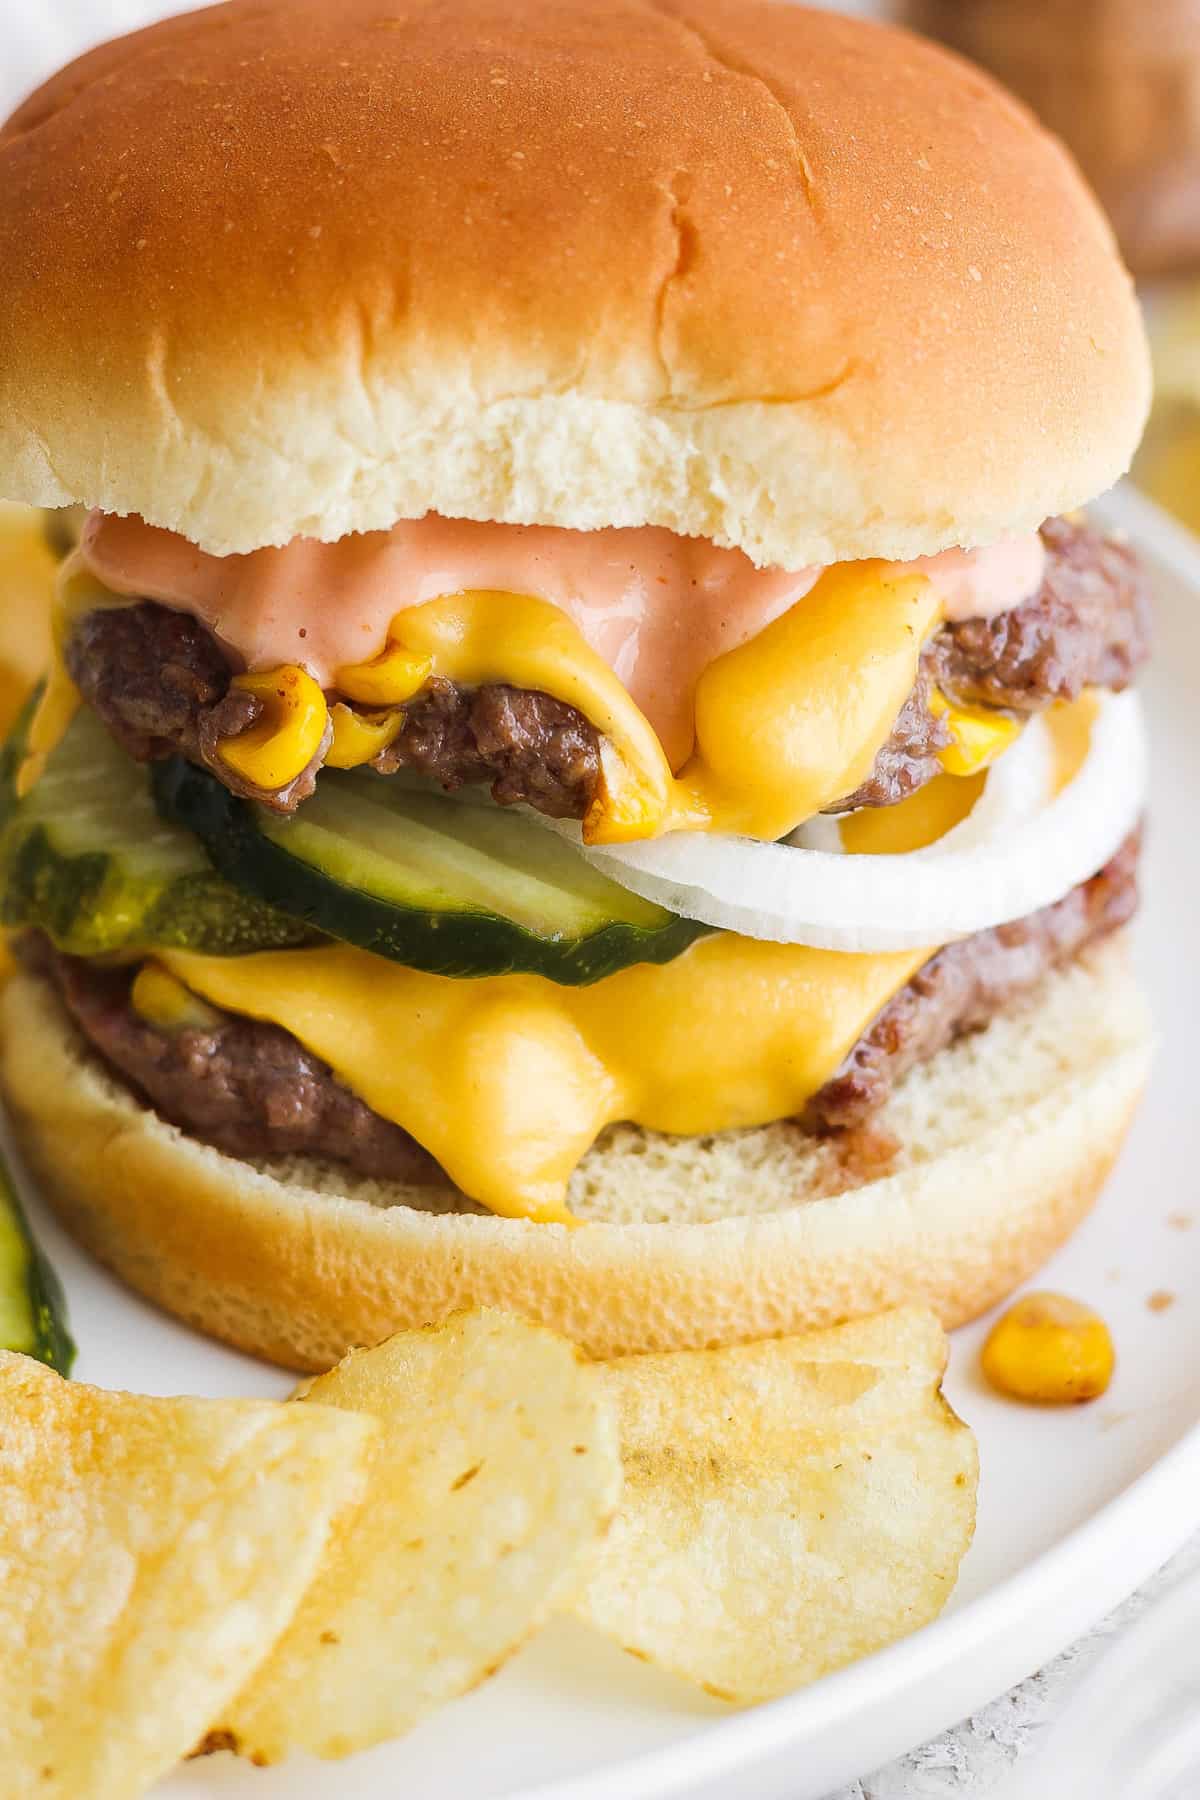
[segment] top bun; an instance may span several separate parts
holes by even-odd
[[[1105,221],[1060,145],[992,81],[957,58],[898,30],[816,11],[743,0],[234,0],[103,45],[47,82],[0,132],[0,495],[48,505],[82,502],[172,528],[217,554],[380,527],[423,513],[587,528],[654,523],[790,567],[879,554],[899,558],[987,541],[1087,501],[1126,469],[1148,404],[1148,365],[1136,303]]]

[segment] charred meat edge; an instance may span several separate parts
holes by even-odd
[[[438,1164],[400,1127],[382,1118],[338,1080],[329,1067],[279,1026],[213,1010],[213,1023],[165,1033],[141,1017],[129,1001],[133,971],[67,958],[36,932],[20,940],[23,960],[53,981],[76,1025],[105,1062],[166,1119],[221,1150],[246,1159],[304,1154],[343,1164],[365,1177],[421,1186],[447,1183]],[[810,1101],[800,1122],[807,1132],[845,1136],[868,1129],[898,1082],[909,1070],[967,1034],[983,1029],[997,1013],[1034,988],[1043,977],[1125,923],[1136,909],[1139,836],[1134,833],[1103,870],[1050,908],[944,947],[890,1000],[833,1076]]]
[[[1055,518],[1041,528],[1048,560],[1042,587],[1031,600],[996,617],[944,625],[925,646],[916,683],[866,781],[830,811],[887,805],[904,800],[940,771],[939,753],[950,741],[945,721],[930,706],[935,689],[956,701],[1023,716],[1077,696],[1085,687],[1124,688],[1149,650],[1149,613],[1146,584],[1134,552],[1084,522]],[[66,647],[67,670],[123,749],[140,762],[180,753],[210,770],[231,790],[286,815],[310,796],[329,745],[329,732],[305,769],[281,790],[265,790],[241,776],[220,758],[220,743],[249,729],[261,714],[261,700],[230,685],[233,670],[208,628],[191,616],[150,601],[83,614]],[[381,774],[409,768],[452,791],[466,783],[487,783],[499,804],[525,803],[552,817],[582,818],[596,797],[602,773],[598,732],[577,709],[544,693],[495,682],[469,689],[435,678],[404,710],[400,734],[372,763]]]

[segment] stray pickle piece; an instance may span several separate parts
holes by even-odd
[[[1053,1292],[1037,1292],[1024,1295],[1010,1306],[993,1327],[983,1347],[981,1362],[986,1379],[1000,1393],[1031,1404],[1057,1405],[1079,1403],[1096,1398],[1107,1390],[1113,1373],[1115,1354],[1111,1336],[1102,1318],[1090,1306]]]

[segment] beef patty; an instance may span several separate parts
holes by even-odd
[[[813,1131],[832,1132],[860,1127],[886,1102],[895,1085],[908,1071],[967,1034],[981,1030],[1009,1003],[1032,990],[1046,973],[1067,963],[1088,945],[1109,935],[1133,917],[1138,905],[1137,873],[1141,835],[1140,829],[1129,836],[1103,869],[1055,904],[1026,917],[947,945],[926,963],[892,999],[805,1110],[804,1123]]]
[[[405,1131],[378,1115],[339,1081],[327,1066],[279,1026],[213,1010],[213,1024],[168,1032],[149,1023],[132,1007],[130,992],[135,971],[64,956],[39,932],[18,939],[17,950],[24,964],[53,979],[77,1027],[107,1065],[168,1120],[233,1156],[252,1158],[310,1154],[346,1165],[365,1177],[423,1184],[445,1181],[439,1166]]]
[[[230,790],[289,814],[312,793],[332,735],[329,730],[313,759],[284,789],[266,791],[241,776],[217,755],[220,742],[253,726],[262,711],[261,699],[231,685],[232,668],[212,633],[192,615],[148,602],[84,614],[67,643],[66,664],[74,682],[122,747],[140,763],[180,753],[213,771]],[[401,734],[374,762],[384,774],[409,766],[450,788],[491,779],[495,798],[502,803],[524,800],[554,817],[582,817],[600,779],[599,746],[594,728],[576,709],[545,694],[495,683],[468,690],[435,678],[405,709]]]
[[[1075,700],[1086,686],[1122,690],[1150,652],[1149,582],[1133,549],[1083,521],[1058,518],[1046,522],[1040,532],[1046,551],[1046,570],[1039,592],[1024,604],[991,617],[944,625],[924,647],[917,684],[866,782],[831,811],[890,804],[907,797],[941,771],[937,753],[950,741],[943,719],[930,711],[929,698],[935,689],[960,704],[990,706],[1012,715],[1028,716],[1056,702]]]
[[[950,742],[947,727],[929,704],[935,687],[954,699],[1025,715],[1077,695],[1085,686],[1124,687],[1148,650],[1149,622],[1146,584],[1133,551],[1085,523],[1056,518],[1041,528],[1047,552],[1046,576],[1036,597],[994,618],[943,626],[925,647],[916,684],[866,782],[832,810],[891,804],[905,798],[939,772],[938,752]],[[309,796],[329,745],[329,733],[306,768],[284,789],[267,791],[247,782],[218,757],[219,742],[249,728],[260,714],[261,700],[233,687],[227,655],[199,620],[152,602],[84,614],[66,644],[66,664],[81,692],[129,754],[143,762],[179,752],[210,769],[231,789],[287,814]],[[384,773],[412,767],[452,791],[464,783],[487,782],[499,803],[527,802],[549,816],[581,818],[594,798],[601,775],[599,734],[578,710],[546,694],[496,683],[466,689],[436,679],[404,709],[403,729],[373,765]]]
[[[105,1062],[166,1119],[234,1156],[258,1158],[304,1153],[344,1164],[362,1176],[425,1185],[446,1183],[437,1163],[402,1129],[380,1117],[286,1031],[272,1024],[214,1011],[210,1022],[168,1033],[144,1020],[130,1004],[132,971],[64,957],[42,935],[29,934],[20,945],[25,961],[53,980],[80,1031]],[[1036,986],[1044,975],[1125,922],[1136,909],[1139,838],[1134,833],[1102,871],[1056,904],[1028,917],[947,946],[932,958],[887,1005],[832,1077],[811,1100],[800,1123],[812,1133],[845,1133],[867,1125],[905,1073],[967,1033],[982,1029],[998,1011]]]

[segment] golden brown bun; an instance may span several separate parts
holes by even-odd
[[[327,540],[434,509],[448,515],[581,527],[656,523],[792,567],[878,554],[904,558],[1025,528],[1094,497],[1128,466],[1149,397],[1140,317],[1106,224],[1065,153],[987,77],[921,40],[860,20],[750,0],[480,0],[390,8],[375,0],[234,0],[104,45],[54,78],[18,111],[0,141],[0,496],[139,513],[221,554],[309,534]]]
[[[609,1133],[583,1162],[571,1196],[584,1228],[539,1225],[446,1207],[445,1191],[388,1188],[309,1165],[274,1171],[233,1160],[169,1128],[99,1070],[44,981],[24,974],[9,984],[0,1007],[0,1070],[20,1142],[43,1191],[84,1243],[137,1290],[204,1330],[254,1354],[301,1369],[326,1368],[347,1349],[475,1303],[507,1307],[565,1331],[596,1355],[743,1340],[814,1327],[916,1298],[927,1300],[950,1326],[985,1310],[1034,1270],[1080,1221],[1107,1175],[1143,1087],[1149,1058],[1148,1016],[1120,942],[1047,981],[1033,999],[907,1078],[881,1121],[903,1145],[891,1172],[873,1179],[786,1123],[703,1139],[671,1139],[623,1126]]]

